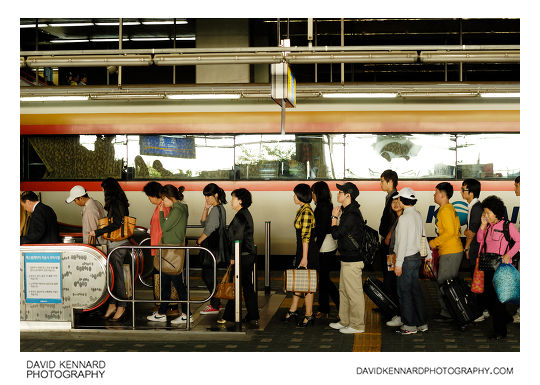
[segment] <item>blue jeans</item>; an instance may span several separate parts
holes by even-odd
[[[422,326],[427,324],[426,310],[423,296],[419,282],[419,270],[422,260],[417,253],[417,256],[413,256],[405,257],[402,267],[402,275],[397,278],[397,287],[399,299],[401,315],[401,320],[403,323],[403,329],[410,330],[416,330],[417,326]]]
[[[162,272],[160,281],[161,287],[161,299],[166,300],[170,299],[171,293],[171,281],[177,291],[180,300],[187,300],[187,290],[185,285],[182,279],[182,275],[169,275]],[[166,314],[168,303],[166,302],[162,302],[158,310],[159,314]],[[187,307],[187,303],[181,303],[182,313],[186,313]]]

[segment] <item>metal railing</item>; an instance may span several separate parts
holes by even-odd
[[[108,252],[106,260],[108,266],[111,254],[117,250],[124,249],[134,250],[135,249],[159,249],[160,265],[159,263],[160,284],[162,281],[161,277],[162,271],[162,249],[182,249],[186,250],[185,261],[185,282],[187,293],[187,300],[182,300],[162,299],[162,290],[160,290],[159,300],[155,299],[149,300],[139,299],[135,299],[135,265],[136,261],[135,254],[131,251],[131,276],[132,292],[131,299],[124,299],[116,297],[111,290],[110,283],[109,269],[106,269],[106,282],[107,290],[110,296],[117,301],[122,302],[131,302],[132,306],[132,328],[135,329],[135,303],[154,303],[158,302],[177,303],[186,303],[186,330],[190,330],[190,305],[193,303],[203,303],[207,301],[214,295],[216,287],[216,259],[213,253],[206,248],[197,246],[152,246],[130,245],[123,245],[115,248]],[[189,251],[194,249],[207,251],[213,259],[213,266],[214,286],[208,297],[202,300],[190,300],[189,278],[190,256]],[[139,278],[144,285],[149,286],[142,280],[139,273]],[[235,254],[235,259],[238,257]],[[236,293],[240,292],[237,289]]]

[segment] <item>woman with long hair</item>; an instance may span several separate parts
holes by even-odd
[[[259,318],[259,314],[257,300],[257,294],[254,290],[254,285],[252,281],[253,270],[256,257],[255,247],[253,235],[254,231],[253,219],[248,209],[252,203],[252,195],[246,188],[241,188],[232,191],[231,207],[236,213],[228,228],[229,237],[231,241],[231,258],[230,263],[234,265],[234,244],[236,240],[240,240],[240,284],[242,288],[247,313],[244,319],[245,322],[253,326],[257,325]],[[226,303],[223,320],[234,322],[234,300],[230,300]]]
[[[310,205],[312,198],[312,194],[310,186],[304,183],[301,183],[294,187],[294,203],[300,206],[295,218],[294,225],[296,232],[297,245],[293,268],[301,267],[315,270],[318,266],[318,254],[313,233],[313,229],[315,226],[315,219],[313,211]],[[301,327],[312,326],[315,318],[313,314],[313,303],[314,293],[306,293],[304,302],[305,306],[305,315],[298,321],[299,315],[297,310],[300,294],[294,292],[290,308],[284,316],[284,321],[291,322],[298,320],[297,325]]]
[[[316,206],[314,211],[315,225],[313,232],[316,242],[316,248],[319,252],[319,289],[318,298],[319,308],[315,315],[316,318],[328,318],[330,310],[329,299],[332,299],[339,311],[339,291],[330,278],[331,265],[335,262],[337,247],[337,242],[331,237],[331,219],[333,206],[331,200],[331,195],[330,190],[326,182],[322,181],[317,181],[311,188],[313,201],[315,202]]]
[[[480,228],[477,233],[477,240],[479,244],[479,252],[480,264],[482,264],[482,260],[486,258],[497,258],[503,263],[509,264],[520,249],[520,234],[513,223],[508,223],[508,235],[514,243],[512,248],[504,233],[505,223],[506,207],[501,199],[492,195],[482,201],[483,211]],[[493,331],[489,338],[498,340],[506,337],[507,333],[507,324],[513,320],[507,311],[505,305],[499,301],[493,285],[494,270],[484,270],[484,294],[486,298],[489,312],[493,321]]]
[[[215,256],[219,251],[219,231],[220,227],[224,227],[226,222],[226,212],[223,206],[227,202],[224,190],[214,183],[209,183],[203,190],[203,194],[205,198],[205,204],[200,223],[204,227],[203,232],[196,242],[197,246],[202,246],[208,248]],[[215,284],[214,278],[212,258],[207,253],[201,252],[202,278],[210,293]],[[218,298],[212,297],[209,304],[199,314],[217,314],[222,307],[221,302]]]
[[[107,212],[107,217],[112,218],[112,222],[107,226],[100,229],[93,230],[88,234],[97,238],[102,235],[118,229],[122,226],[124,216],[129,216],[129,203],[125,194],[118,182],[113,178],[107,178],[101,182],[101,186],[104,192],[105,203],[104,208]],[[117,298],[123,299],[127,299],[123,268],[124,260],[128,253],[128,249],[120,249],[112,253],[109,259],[114,275],[114,286],[111,290]],[[110,298],[108,308],[103,317],[117,323],[125,316],[127,302]],[[117,247],[130,244],[128,239],[118,241],[107,241],[107,247],[108,251]]]
[[[388,246],[388,253],[387,258],[393,258],[395,264],[396,255],[394,249],[396,236],[395,231],[399,218],[403,213],[404,209],[400,202],[397,191],[395,191],[390,195],[391,203],[391,215],[389,216],[391,220],[391,225],[383,243]],[[399,297],[397,291],[397,282],[395,274],[387,276],[384,282],[385,286],[386,292],[399,307]],[[388,326],[397,327],[402,325],[401,316],[397,313],[385,324]]]
[[[162,187],[160,191],[162,202],[158,205],[159,211],[159,219],[162,232],[162,236],[160,244],[170,246],[185,246],[185,237],[188,215],[188,206],[182,202],[184,187],[182,186],[178,188],[169,184]],[[185,253],[185,249],[164,249],[161,255],[161,294],[162,300],[166,300],[170,299],[172,282],[178,293],[180,300],[187,300],[187,290],[181,276],[184,264]],[[167,302],[162,302],[158,310],[151,315],[147,317],[147,321],[162,322],[166,322]],[[170,322],[176,324],[187,321],[186,311],[187,307],[187,303],[182,303],[182,314]],[[164,212],[165,207],[170,209],[168,216],[165,219]],[[154,265],[159,269],[160,265],[159,260],[155,260]],[[191,323],[193,320],[191,314],[189,317]]]

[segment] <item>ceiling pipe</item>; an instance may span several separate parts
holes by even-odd
[[[503,50],[512,51],[520,51],[520,45],[409,45],[394,45],[392,46],[332,46],[292,47],[232,47],[210,48],[183,48],[175,49],[171,48],[157,49],[138,49],[106,50],[71,50],[49,51],[21,51],[20,56],[41,56],[84,55],[108,55],[131,54],[161,54],[228,53],[252,53],[315,52],[336,52],[353,51],[357,52],[374,51],[499,51]]]
[[[148,66],[152,64],[152,59],[151,55],[84,55],[80,56],[30,56],[26,58],[26,65],[31,68],[52,67],[90,67],[115,66]]]

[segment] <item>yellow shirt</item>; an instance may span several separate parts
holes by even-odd
[[[448,203],[439,208],[437,216],[437,224],[439,236],[430,241],[429,243],[431,247],[438,247],[439,251],[439,255],[451,254],[461,252],[464,250],[460,238],[460,227],[461,229],[460,221],[452,204]]]

